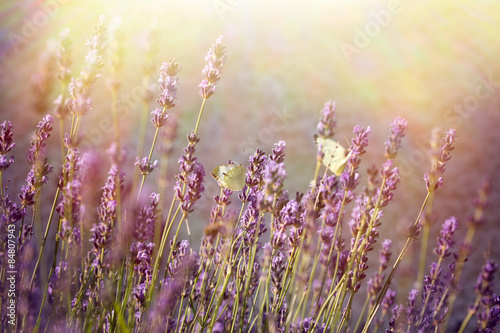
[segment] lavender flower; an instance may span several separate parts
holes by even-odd
[[[283,162],[279,163],[274,160],[269,160],[265,166],[263,172],[263,184],[264,184],[262,192],[259,192],[260,198],[259,202],[262,207],[270,206],[266,209],[272,209],[271,205],[272,205],[274,200],[280,196],[282,192],[282,188],[287,175],[284,164]]]
[[[8,168],[10,164],[14,162],[14,156],[11,156],[10,159],[5,155],[10,152],[11,149],[15,147],[15,144],[12,139],[13,134],[12,129],[12,125],[10,121],[5,120],[0,126],[0,171],[4,171]]]
[[[178,162],[179,164],[180,174],[176,175],[177,182],[174,188],[174,194],[177,200],[178,200],[182,203],[181,207],[186,214],[191,212],[196,201],[201,197],[201,193],[204,191],[203,182],[205,171],[203,165],[202,165],[196,161],[197,159],[195,155],[195,146],[199,139],[193,131],[188,137],[188,146],[184,148],[184,155],[181,156]],[[184,186],[187,186],[187,193],[185,193]]]
[[[202,72],[203,79],[199,85],[200,89],[200,95],[204,98],[209,98],[216,90],[216,83],[220,78],[220,74],[226,57],[225,53],[226,53],[225,47],[222,43],[223,35],[216,39],[216,40],[207,54],[205,58],[206,64]]]
[[[0,205],[2,212],[0,216],[0,227],[5,227],[10,224],[16,223],[18,221],[26,215],[26,208],[18,208],[16,204],[10,200],[8,194],[3,197],[0,196]]]
[[[150,113],[153,115],[152,122],[155,127],[163,127],[165,124],[169,116],[169,115],[165,113],[162,109],[158,108],[155,109],[155,110]]]
[[[159,111],[152,111],[156,118],[158,112],[162,112],[159,114],[160,118],[158,119],[153,118],[153,122],[156,127],[160,127],[164,125],[160,123],[165,121],[167,116],[164,116],[165,109],[169,109],[175,106],[176,95],[177,91],[178,79],[176,76],[181,69],[179,65],[175,62],[175,58],[170,60],[162,63],[160,70],[159,88],[161,92],[159,97],[156,101],[163,109]]]
[[[158,168],[159,162],[156,160],[153,162],[150,161],[148,157],[144,157],[142,160],[138,157],[136,157],[136,160],[135,165],[138,165],[140,171],[143,176],[148,175],[157,168]]]
[[[384,207],[388,205],[388,204],[393,198],[395,190],[400,179],[399,176],[399,171],[397,167],[393,168],[393,164],[392,160],[388,159],[384,164],[380,172],[381,177],[385,180],[385,185],[383,189],[377,193],[376,200],[378,200],[378,196],[380,196],[380,207]]]
[[[436,247],[434,251],[436,255],[440,258],[444,258],[450,255],[449,249],[455,244],[453,238],[454,234],[457,229],[458,223],[456,217],[451,217],[443,222],[442,228],[440,232],[440,237],[438,237],[437,243]]]
[[[97,210],[99,219],[99,223],[94,225],[91,230],[93,234],[90,240],[93,244],[97,256],[100,255],[99,251],[105,248],[110,243],[112,234],[112,224],[116,217],[120,212],[115,211],[117,207],[116,196],[118,187],[123,188],[123,174],[118,165],[113,164],[111,167],[101,198],[101,203]]]
[[[483,266],[481,273],[478,277],[474,289],[480,301],[475,303],[473,306],[469,307],[469,311],[476,313],[477,317],[477,326],[479,332],[494,332],[494,328],[500,321],[500,304],[498,296],[493,294],[494,277],[499,265],[489,259]]]
[[[353,131],[356,135],[352,142],[350,149],[351,153],[349,158],[347,162],[347,168],[345,169],[350,172],[343,172],[340,177],[343,188],[347,191],[351,191],[358,185],[359,181],[359,174],[355,171],[358,169],[361,162],[360,156],[366,152],[365,149],[368,145],[368,135],[371,131],[371,128],[369,126],[365,129],[358,126],[355,126]]]
[[[154,231],[156,220],[160,212],[159,211],[160,195],[156,193],[151,193],[150,198],[150,202],[146,205],[141,208],[137,216],[134,231],[134,235],[137,240],[141,242],[144,242],[152,238]]]
[[[39,160],[39,157],[45,155],[46,141],[50,136],[52,131],[52,126],[54,119],[51,115],[47,115],[37,124],[37,129],[33,135],[31,143],[30,142],[31,147],[29,152],[28,159],[32,165],[36,164]]]
[[[10,121],[4,120],[5,121],[1,124],[0,125],[0,155],[6,155],[10,150],[16,146],[16,145],[12,140],[12,124]]]
[[[321,113],[321,117],[317,125],[318,134],[322,137],[326,138],[330,138],[334,136],[334,129],[336,126],[336,103],[329,101],[324,104],[323,110],[322,108]]]
[[[385,143],[385,157],[389,159],[394,159],[401,145],[402,138],[405,136],[404,132],[406,129],[408,124],[406,120],[401,117],[396,117],[391,124],[391,131],[390,129],[391,134],[388,139]]]
[[[184,196],[178,198],[181,202],[181,208],[184,213],[187,214],[191,213],[194,209],[195,203],[200,199],[204,189],[203,183],[205,175],[205,170],[202,164],[198,162],[194,162],[193,167],[193,171],[188,175],[187,180],[187,190]]]
[[[86,45],[90,48],[85,57],[85,64],[83,69],[78,78],[72,78],[68,88],[72,99],[69,104],[69,108],[74,115],[85,115],[92,107],[92,100],[91,95],[95,81],[101,76],[103,65],[102,58],[106,45],[105,37],[106,35],[106,29],[104,25],[104,17],[100,16],[98,24],[94,28],[94,34],[88,37]]]
[[[151,264],[152,264],[153,252],[155,245],[151,242],[147,243],[138,241],[132,244],[130,248],[131,257],[134,269],[134,271],[138,272],[141,276],[145,276],[145,277],[148,282],[152,273],[152,269]]]
[[[424,179],[426,183],[426,187],[428,192],[433,192],[438,188],[442,186],[443,182],[442,176],[445,170],[446,162],[451,159],[451,152],[454,148],[453,149],[453,144],[457,137],[455,129],[450,129],[446,134],[441,147],[438,152],[430,152],[433,156],[431,169],[424,175]]]

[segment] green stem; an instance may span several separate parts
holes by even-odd
[[[198,134],[197,133],[201,119],[204,108],[207,98],[203,98],[202,104],[200,109],[196,124],[194,132],[194,134]]]
[[[52,219],[55,209],[57,202],[58,196],[60,192],[60,188],[58,187],[55,195],[52,207],[44,234],[41,246],[37,260],[33,271],[28,290],[32,291],[33,284],[37,270],[38,266],[40,262],[44,251],[45,245],[49,231],[51,225]]]
[[[382,289],[370,314],[369,318],[364,327],[362,333],[366,333],[378,310],[381,304],[381,302],[394,276],[396,271],[404,256],[414,240],[413,235],[410,234],[407,239],[405,244],[394,264],[392,269]],[[423,212],[430,197],[430,192],[428,192],[425,198],[419,213],[412,227],[417,227]]]

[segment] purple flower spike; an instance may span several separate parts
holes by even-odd
[[[220,36],[214,43],[205,58],[206,64],[202,71],[202,75],[203,79],[199,85],[200,89],[200,94],[203,98],[207,98],[211,96],[216,90],[216,83],[220,78],[220,74],[226,57],[225,53],[226,53],[225,47],[222,43],[223,36]]]
[[[14,163],[14,156],[11,156],[10,159],[6,156],[4,155],[0,155],[0,171],[5,171],[10,165],[10,164]]]
[[[336,126],[336,102],[329,101],[324,104],[324,107],[321,111],[321,117],[317,125],[318,134],[322,137],[326,138],[330,138],[334,136],[334,129]]]
[[[368,145],[368,135],[371,131],[371,128],[369,126],[365,129],[359,126],[354,126],[353,132],[356,136],[352,141],[351,148],[350,146],[351,155],[347,163],[347,167],[348,171],[351,168],[357,169],[361,162],[359,156],[364,154],[366,151],[365,149]]]
[[[50,137],[52,130],[52,126],[54,119],[51,115],[46,115],[39,123],[37,126],[37,129],[33,135],[32,140],[30,144],[31,146],[28,157],[30,163],[34,165],[39,159],[40,153],[44,153],[46,145],[46,140]]]
[[[396,156],[397,152],[401,145],[402,138],[405,136],[404,132],[406,129],[408,124],[406,120],[401,117],[397,117],[391,124],[391,128],[390,130],[391,134],[388,139],[385,143],[385,155],[388,159],[392,159]]]
[[[12,125],[10,121],[4,121],[0,126],[0,155],[6,155],[11,149],[15,147],[15,144],[12,139],[13,134],[12,129]]]
[[[453,238],[454,234],[457,229],[458,225],[457,219],[455,217],[451,217],[444,221],[444,222],[438,238],[436,247],[434,251],[439,258],[444,258],[450,255],[449,249],[455,244]]]
[[[160,195],[156,193],[151,193],[150,198],[149,204],[142,207],[139,212],[136,220],[136,224],[134,232],[135,239],[141,242],[144,242],[152,238],[157,217],[159,213],[159,209]]]
[[[164,113],[164,109],[169,109],[175,106],[176,97],[178,82],[178,78],[174,76],[176,76],[181,69],[179,65],[175,62],[175,58],[170,60],[162,63],[160,70],[159,88],[161,92],[159,99],[156,100],[159,105],[163,108],[161,111],[162,115]],[[153,117],[153,123],[158,127],[154,120]],[[156,110],[152,112],[158,112]]]
[[[153,123],[155,127],[162,127],[165,125],[167,118],[168,120],[169,115],[165,113],[162,109],[158,108],[155,109],[155,110],[150,113],[153,115],[152,122]]]
[[[189,214],[194,210],[194,206],[201,196],[204,191],[203,183],[205,175],[205,170],[202,164],[198,162],[194,162],[193,167],[193,171],[188,175],[187,180],[187,189],[186,193],[182,199],[181,208],[185,214]]]
[[[285,155],[284,151],[286,147],[286,142],[284,141],[279,141],[279,142],[275,144],[275,148],[272,150],[272,154],[269,157],[269,159],[275,161],[279,163],[281,163],[284,161],[284,157]]]
[[[138,166],[142,175],[149,175],[154,169],[158,168],[159,162],[156,160],[153,162],[150,161],[148,157],[144,157],[142,160],[138,157],[136,157],[136,160],[135,165],[139,165]]]
[[[454,150],[453,144],[457,137],[455,129],[451,129],[447,132],[439,151],[437,148],[436,138],[433,138],[431,145],[433,148],[430,153],[432,161],[431,169],[424,175],[424,179],[426,184],[427,192],[433,192],[438,188],[442,186],[443,182],[442,176],[445,171],[446,162],[451,159],[451,151]],[[440,130],[435,130],[433,133],[433,137],[435,137],[439,134]]]

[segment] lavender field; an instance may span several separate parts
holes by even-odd
[[[486,1],[476,5],[364,1],[334,4],[319,0],[308,3],[226,1],[140,2],[8,1],[1,4],[0,65],[0,308],[1,332],[495,332],[500,321],[499,245],[499,147],[500,68],[498,64],[500,13],[497,3]]]

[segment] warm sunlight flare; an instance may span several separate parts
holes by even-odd
[[[498,281],[500,196],[500,93],[499,39],[500,5],[491,0],[473,3],[389,0],[359,1],[149,0],[145,1],[5,0],[0,8],[0,332],[441,332],[495,332],[500,321],[500,297]]]

